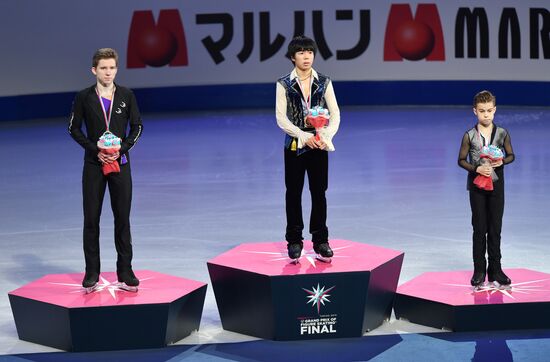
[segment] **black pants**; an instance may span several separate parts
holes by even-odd
[[[474,269],[483,271],[486,267],[486,261],[485,256],[487,251],[490,267],[500,266],[501,254],[500,246],[501,238],[502,221],[504,208],[504,185],[495,183],[495,189],[491,191],[478,190],[474,185],[470,191],[470,204],[472,212],[473,240],[473,253]],[[504,181],[498,181],[500,184]]]
[[[311,210],[309,230],[312,235],[312,241],[315,243],[320,243],[328,241],[328,229],[326,225],[327,209],[325,193],[328,186],[328,152],[320,150],[310,150],[298,156],[296,151],[285,149],[284,153],[285,165],[286,207],[287,226],[286,231],[286,239],[290,244],[303,241],[302,232],[304,225],[302,215],[302,203],[301,203],[305,174],[307,172],[312,205]]]
[[[100,247],[99,243],[100,227],[100,219],[106,187],[108,185],[114,221],[114,237],[117,254],[117,271],[131,269],[132,251],[132,244],[129,219],[131,206],[132,192],[132,185],[130,164],[122,165],[120,173],[114,173],[104,176],[100,165],[85,162],[83,170],[82,184],[84,220],[83,239],[83,245],[87,272],[100,272]]]

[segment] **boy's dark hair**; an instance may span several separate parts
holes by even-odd
[[[475,95],[473,100],[473,104],[474,108],[477,107],[478,104],[483,103],[487,103],[492,102],[496,107],[496,98],[491,92],[487,90],[483,90]]]
[[[288,48],[286,56],[294,63],[293,58],[297,52],[304,51],[312,51],[315,55],[317,51],[317,43],[312,39],[301,35],[293,38],[288,45]]]
[[[92,61],[92,66],[95,68],[98,64],[101,59],[115,59],[116,64],[118,67],[118,55],[116,51],[114,49],[110,48],[100,48],[94,53]]]

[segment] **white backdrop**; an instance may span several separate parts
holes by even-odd
[[[539,59],[530,59],[530,8],[547,8],[549,1],[537,0],[514,1],[504,0],[453,1],[434,0],[441,20],[445,49],[445,61],[384,61],[384,38],[392,1],[311,0],[293,1],[284,0],[272,1],[245,0],[237,1],[181,1],[106,0],[86,1],[64,0],[53,1],[3,0],[0,4],[0,42],[2,49],[0,60],[0,96],[51,93],[74,91],[93,81],[89,68],[94,50],[101,47],[115,47],[120,53],[119,83],[135,88],[217,84],[268,83],[290,70],[291,64],[284,56],[287,45],[294,32],[294,12],[302,10],[305,14],[305,34],[313,38],[312,11],[322,10],[324,36],[334,56],[325,60],[321,54],[317,55],[316,68],[336,80],[510,80],[550,81],[549,60],[543,58],[542,46],[539,40]],[[126,69],[128,40],[133,13],[138,10],[151,10],[156,20],[161,9],[177,9],[184,28],[189,59],[188,66],[164,66]],[[455,57],[455,20],[459,7],[482,7],[488,16],[489,34],[489,57],[472,59]],[[498,32],[501,13],[506,7],[515,9],[518,16],[521,35],[521,59],[498,58]],[[225,60],[217,65],[201,41],[210,35],[216,42],[222,35],[222,26],[218,24],[197,24],[197,14],[210,14],[227,13],[233,17],[233,39],[223,52]],[[264,61],[259,60],[260,12],[268,12],[270,21],[270,39],[273,40],[278,33],[285,38],[284,45],[275,55]],[[370,41],[367,49],[353,60],[338,60],[335,55],[337,50],[352,48],[359,40],[359,10],[370,10]],[[245,12],[252,13],[254,46],[250,57],[241,63],[237,56],[243,46],[243,16]],[[336,10],[352,10],[353,20],[336,20]],[[415,14],[417,2],[409,2],[411,9]],[[542,28],[542,15],[539,24]],[[541,36],[548,38],[548,33]]]

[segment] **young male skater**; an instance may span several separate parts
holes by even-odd
[[[289,44],[287,53],[294,65],[294,69],[288,74],[278,80],[276,88],[276,117],[278,126],[286,133],[284,152],[287,224],[285,237],[288,244],[288,255],[295,263],[300,258],[303,247],[302,229],[304,228],[301,199],[305,175],[307,171],[312,205],[309,228],[315,250],[320,260],[330,262],[333,253],[328,242],[328,229],[326,225],[327,209],[325,194],[328,184],[328,151],[335,151],[331,141],[338,129],[340,121],[340,114],[331,80],[326,76],[317,72],[312,68],[317,48],[316,44],[312,39],[302,36],[297,36]],[[321,131],[319,141],[314,136],[317,132],[305,121],[309,110],[316,106],[327,108],[330,113],[329,125]]]
[[[132,194],[132,185],[129,152],[142,134],[142,123],[135,96],[130,90],[114,83],[118,64],[118,56],[115,50],[108,48],[103,48],[96,51],[93,56],[91,72],[97,77],[95,84],[77,93],[74,101],[68,129],[71,137],[85,149],[82,183],[84,222],[83,237],[83,246],[85,258],[86,271],[82,284],[87,292],[93,291],[99,281],[100,265],[100,250],[99,243],[101,210],[106,187],[108,185],[115,226],[114,238],[117,255],[117,276],[122,288],[136,292],[139,282],[132,270],[132,243],[129,220]],[[107,130],[121,139],[120,151],[109,154],[99,149],[97,143],[99,139]],[[103,173],[102,166],[117,162],[121,172]],[[81,129],[85,124],[86,134]]]
[[[513,162],[515,157],[513,151],[509,132],[505,129],[496,125],[493,121],[496,110],[496,97],[488,91],[482,91],[475,95],[473,103],[473,111],[478,121],[477,125],[466,132],[463,136],[458,159],[458,165],[468,171],[468,180],[467,184],[472,214],[473,238],[473,253],[474,271],[471,281],[471,286],[478,287],[483,285],[487,274],[489,283],[496,281],[499,285],[506,286],[510,285],[511,281],[501,268],[501,252],[500,248],[502,221],[504,206],[504,165]],[[503,151],[504,159],[487,163],[482,162],[480,157],[483,147],[493,145]],[[473,182],[477,175],[481,175],[493,178],[493,190],[489,191],[480,188]],[[486,250],[488,255],[488,267],[486,257]]]

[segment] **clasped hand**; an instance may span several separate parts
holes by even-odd
[[[500,160],[492,161],[487,161],[476,168],[476,172],[481,175],[489,177],[492,173],[494,168],[501,167],[499,166],[503,165],[503,161],[501,158]]]
[[[314,149],[319,149],[324,150],[327,146],[325,142],[322,139],[318,140],[317,140],[315,136],[311,136],[306,142],[306,145],[311,148]]]
[[[114,153],[109,153],[101,152],[101,150],[98,154],[98,158],[101,163],[104,164],[109,164],[114,162],[118,159],[120,155],[118,151]]]

